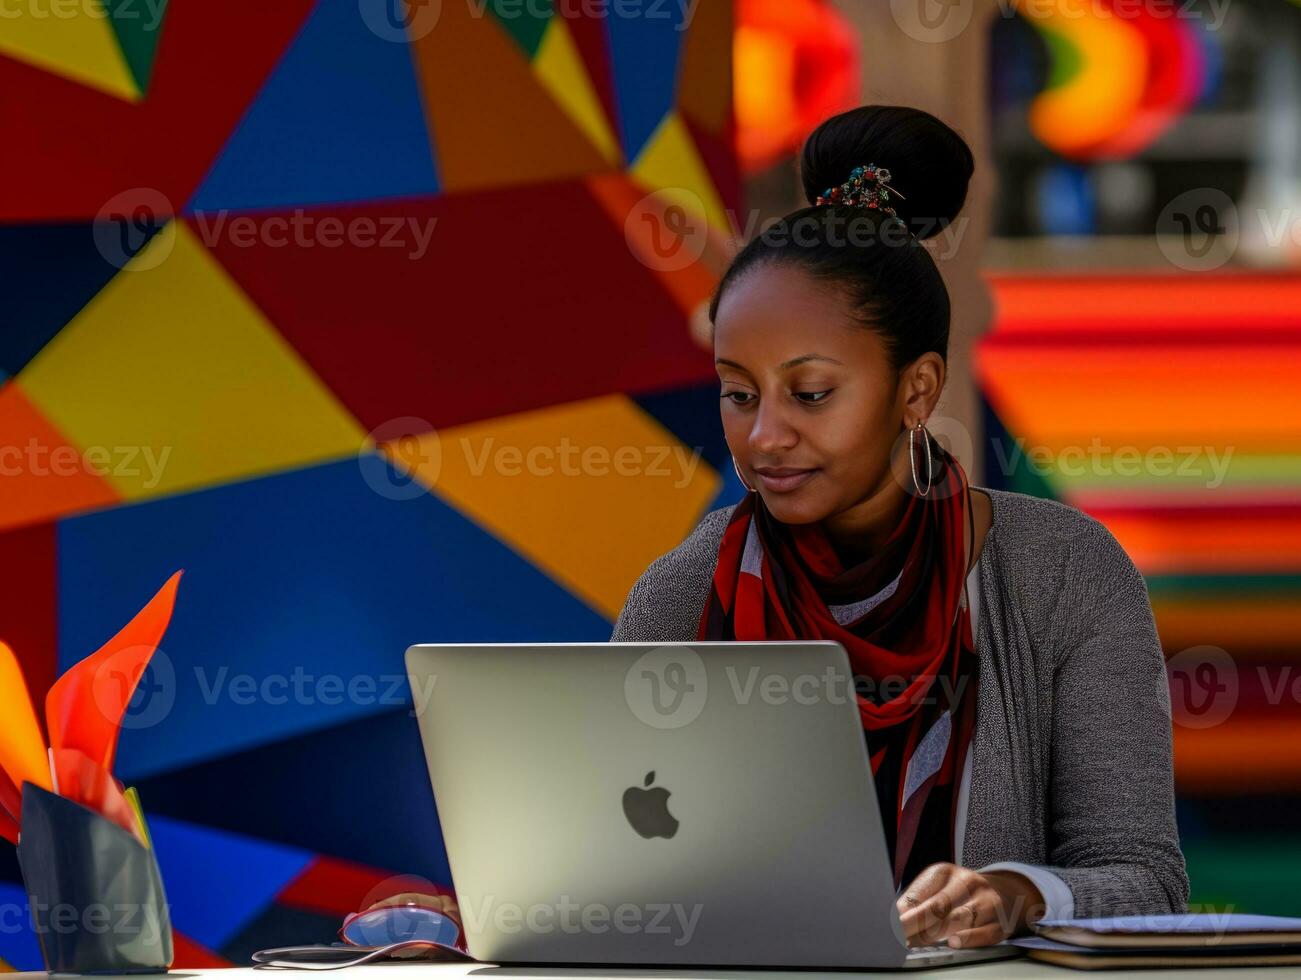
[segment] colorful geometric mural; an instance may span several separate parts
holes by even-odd
[[[61,19],[20,12],[0,25],[0,253],[6,272],[0,352],[0,635],[16,649],[38,701],[61,670],[105,639],[178,567],[187,570],[170,631],[126,719],[117,774],[139,787],[157,844],[178,935],[178,967],[242,960],[262,945],[331,939],[338,920],[378,880],[401,872],[450,883],[404,678],[402,651],[416,641],[604,640],[631,581],[720,501],[740,496],[721,440],[711,357],[691,336],[689,320],[717,279],[704,242],[728,230],[741,186],[732,152],[730,5],[505,3],[279,0],[275,3],[88,0]],[[38,966],[30,935],[4,932],[0,959],[20,969]],[[21,903],[16,864],[0,852],[0,894]]]
[[[1194,275],[997,275],[991,279],[997,310],[996,329],[979,344],[976,369],[988,408],[987,483],[1062,500],[1104,521],[1144,574],[1170,671],[1180,828],[1192,883],[1191,901],[1282,915],[1301,912],[1294,884],[1301,857],[1296,828],[1301,812],[1301,676],[1296,639],[1301,633],[1301,382],[1301,278],[1292,275],[1227,273]]]

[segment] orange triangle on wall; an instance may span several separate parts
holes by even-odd
[[[703,3],[698,5],[683,46],[678,85],[679,111],[695,120],[712,135],[720,137],[726,133],[732,121],[733,65],[732,46],[735,29],[733,4],[725,3]]]
[[[470,4],[447,3],[433,29],[412,41],[444,189],[451,191],[537,182],[612,170],[612,166],[565,111],[556,104],[517,45],[492,17],[474,17]]]
[[[72,445],[27,398],[18,381],[10,379],[0,391],[0,528],[29,524],[81,510],[117,503],[122,499],[104,478],[104,469],[112,466],[117,447],[96,447],[84,450]]]

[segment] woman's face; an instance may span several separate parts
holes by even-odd
[[[714,349],[721,386],[721,415],[728,445],[746,482],[756,489],[775,518],[787,524],[813,523],[839,515],[890,486],[892,458],[907,416],[911,423],[916,401],[909,405],[908,384],[891,369],[882,337],[853,318],[849,303],[839,290],[786,263],[759,266],[727,289],[715,317]]]

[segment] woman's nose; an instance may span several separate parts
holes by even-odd
[[[779,406],[774,406],[771,399],[763,399],[756,414],[748,440],[751,451],[761,455],[776,455],[792,447],[797,440],[797,433]]]

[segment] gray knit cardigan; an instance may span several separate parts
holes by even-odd
[[[970,795],[962,859],[972,869],[1007,860],[1040,866],[1058,875],[1071,888],[1076,917],[1184,912],[1187,908],[1188,880],[1175,822],[1170,704],[1166,670],[1144,579],[1106,526],[1073,507],[1023,494],[980,488],[992,498],[993,521],[981,552],[977,650],[981,663]],[[716,564],[720,540],[733,508],[710,511],[681,545],[653,562],[632,588],[613,630],[612,641],[658,642],[693,641]]]

